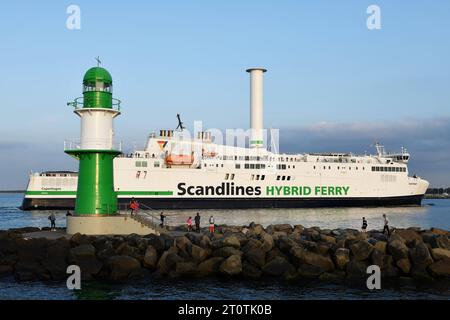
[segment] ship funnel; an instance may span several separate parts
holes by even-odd
[[[251,129],[250,138],[250,147],[254,147],[258,148],[263,147],[263,80],[263,73],[267,71],[266,69],[262,68],[251,68],[246,70],[246,71],[250,73],[250,131]]]

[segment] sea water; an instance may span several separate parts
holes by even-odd
[[[305,281],[294,283],[288,283],[278,280],[240,281],[221,279],[196,279],[170,280],[150,278],[136,282],[123,283],[91,282],[83,283],[81,291],[71,291],[67,289],[65,282],[17,282],[12,278],[0,278],[0,299],[196,299],[369,299],[450,299],[449,285],[445,282],[433,285],[416,283],[404,280],[382,283],[382,290],[368,290],[363,283],[351,285],[331,284],[314,281]],[[436,227],[450,230],[450,200],[438,200],[425,200],[422,206],[406,207],[294,209],[199,210],[202,220],[206,224],[210,215],[214,216],[216,224],[247,225],[251,222],[259,223],[265,226],[282,223],[301,224],[306,227],[317,226],[328,229],[341,228],[360,228],[362,217],[368,219],[369,229],[382,229],[382,214],[387,214],[391,227],[416,227],[425,228]],[[48,216],[51,211],[22,211],[18,208],[21,203],[23,194],[0,194],[0,230],[30,226],[41,227],[49,226]],[[185,223],[187,217],[195,215],[198,210],[164,210],[169,225],[177,225]],[[57,227],[65,227],[65,211],[55,211]]]

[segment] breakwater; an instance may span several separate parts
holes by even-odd
[[[317,227],[307,228],[300,225],[272,225],[265,228],[253,223],[248,226],[220,226],[214,235],[209,235],[205,229],[201,233],[185,232],[182,227],[174,228],[168,234],[139,236],[134,234],[126,236],[89,236],[77,234],[52,240],[44,238],[27,238],[23,236],[39,228],[23,228],[0,232],[0,275],[13,275],[18,280],[59,280],[67,278],[66,267],[74,264],[80,266],[82,278],[86,280],[95,279],[122,280],[144,278],[149,275],[173,279],[187,277],[218,277],[259,279],[269,277],[293,281],[304,278],[316,278],[326,281],[344,281],[367,277],[366,269],[370,265],[378,265],[381,270],[381,276],[387,278],[406,277],[431,281],[450,277],[450,231],[434,228],[422,230],[418,228],[396,229],[389,237],[376,229],[363,233],[353,229],[321,229]]]

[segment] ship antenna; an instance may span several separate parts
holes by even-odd
[[[184,130],[186,128],[183,126],[183,122],[181,121],[180,114],[177,114],[178,123],[178,127],[177,125],[176,129],[180,129],[180,131]]]

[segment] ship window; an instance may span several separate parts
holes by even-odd
[[[316,166],[313,166],[313,169],[316,169]]]
[[[323,166],[323,169],[326,169],[326,166]]]
[[[240,164],[235,164],[235,168],[238,169],[240,169]]]

